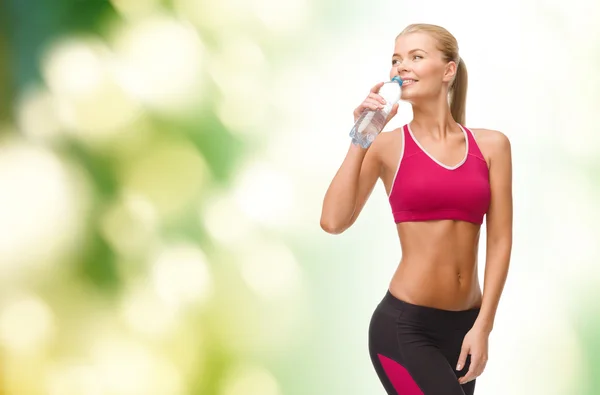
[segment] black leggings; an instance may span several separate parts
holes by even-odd
[[[415,305],[399,300],[388,291],[373,313],[369,328],[369,353],[376,372],[387,393],[394,395],[474,395],[475,380],[463,385],[459,384],[458,378],[465,375],[470,365],[470,356],[461,371],[455,371],[460,353],[463,338],[473,325],[479,312],[479,308],[462,311],[451,311]]]

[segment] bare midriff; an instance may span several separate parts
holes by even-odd
[[[407,222],[397,224],[402,253],[402,257],[389,285],[389,291],[396,297],[409,303],[447,310],[457,311],[480,307],[482,296],[477,269],[478,243],[480,235],[480,225],[462,221],[446,220],[437,221]]]

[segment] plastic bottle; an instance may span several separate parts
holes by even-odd
[[[391,81],[385,82],[378,92],[379,95],[383,97],[386,102],[383,109],[377,110],[364,110],[354,125],[349,135],[352,139],[352,142],[359,145],[363,148],[368,148],[385,126],[385,122],[393,106],[400,100],[402,80],[396,76]]]

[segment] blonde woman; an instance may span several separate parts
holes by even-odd
[[[510,142],[502,132],[485,129],[469,129],[464,125],[467,82],[466,66],[460,56],[456,39],[443,27],[426,24],[415,24],[407,27],[396,37],[389,78],[398,76],[403,80],[401,100],[412,104],[413,119],[401,128],[380,135],[365,149],[352,143],[324,198],[320,227],[332,234],[342,233],[355,222],[378,180],[382,181],[388,196],[392,215],[397,227],[402,257],[385,294],[372,315],[368,335],[370,356],[376,372],[388,394],[415,395],[473,395],[476,378],[484,371],[488,357],[488,340],[508,271],[512,245],[512,163]],[[480,230],[485,216],[487,241],[483,293],[478,280],[477,261]],[[368,96],[354,111],[355,121],[364,109],[381,109],[385,101],[378,93],[381,83],[374,86]],[[395,105],[387,121],[396,114],[399,105]]]

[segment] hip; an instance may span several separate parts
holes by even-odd
[[[388,290],[373,312],[369,326],[369,335],[373,347],[378,348],[400,347],[399,351],[432,347],[442,352],[449,361],[456,363],[464,337],[473,326],[479,313],[479,308],[454,311],[412,304],[396,297]]]

